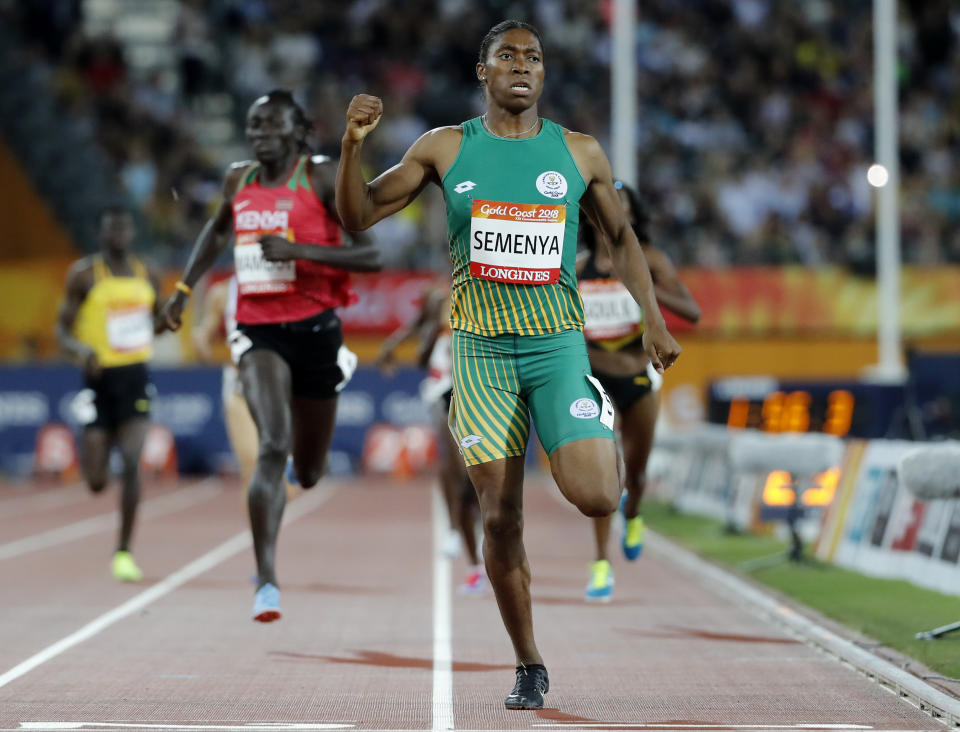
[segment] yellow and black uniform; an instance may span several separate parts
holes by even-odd
[[[642,350],[642,338],[644,330],[643,312],[621,281],[610,274],[598,271],[595,260],[595,249],[591,247],[589,256],[581,271],[579,278],[585,318],[584,337],[590,347],[606,351]],[[628,411],[634,404],[652,391],[658,389],[662,378],[648,362],[646,369],[631,375],[612,375],[593,367],[593,374],[601,383],[621,413]]]
[[[525,453],[531,416],[548,455],[567,442],[594,437],[612,438],[613,408],[599,383],[592,377],[582,334],[583,312],[575,271],[580,202],[587,188],[567,145],[563,128],[545,118],[535,137],[516,139],[495,137],[478,118],[462,123],[463,136],[458,156],[442,180],[447,213],[453,275],[451,316],[454,396],[449,419],[467,466]]]
[[[93,260],[94,283],[82,303],[74,327],[75,338],[94,349],[101,371],[96,378],[86,377],[86,390],[79,394],[74,406],[78,420],[86,426],[113,430],[128,419],[148,416],[152,389],[146,364],[152,356],[153,325],[152,316],[156,295],[144,265],[139,260],[130,258],[133,276],[117,276],[111,273],[102,256],[98,255]]]

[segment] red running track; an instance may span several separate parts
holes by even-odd
[[[648,553],[635,565],[614,559],[617,582],[613,603],[589,606],[581,600],[592,546],[589,522],[559,500],[548,478],[530,476],[526,496],[526,540],[534,578],[534,611],[539,645],[552,676],[547,710],[507,712],[501,702],[513,684],[512,653],[491,594],[464,598],[454,592],[466,565],[439,559],[434,547],[445,531],[431,481],[329,480],[289,504],[278,559],[285,619],[263,626],[250,621],[253,564],[239,486],[212,480],[148,487],[134,552],[147,577],[138,585],[117,585],[107,571],[115,532],[114,495],[88,498],[78,486],[39,490],[0,484],[0,730],[49,729],[113,730],[614,729],[818,729],[941,730],[940,724],[848,668],[785,635],[676,568],[666,557]]]

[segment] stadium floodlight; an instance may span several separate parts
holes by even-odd
[[[887,184],[889,180],[889,173],[886,168],[886,167],[878,163],[875,163],[868,168],[866,176],[868,183],[875,188],[881,188]]]

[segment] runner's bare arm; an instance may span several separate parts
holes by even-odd
[[[422,303],[415,317],[408,322],[394,330],[383,342],[375,362],[382,371],[389,372],[393,364],[395,352],[399,345],[424,328],[430,315],[431,308],[432,290],[427,288],[422,295]]]
[[[566,137],[570,149],[587,186],[581,205],[609,246],[615,272],[643,310],[645,320],[644,347],[653,365],[660,373],[675,361],[682,349],[668,332],[658,305],[650,272],[641,247],[624,213],[614,186],[610,165],[602,149],[595,139],[587,135],[567,132]]]
[[[74,337],[72,332],[79,310],[93,283],[93,275],[90,260],[85,258],[75,263],[70,269],[67,276],[65,297],[58,314],[55,331],[58,343],[62,349],[72,360],[89,368],[96,366],[96,356],[94,350]]]
[[[366,236],[362,243],[345,246],[321,246],[289,241],[277,235],[262,235],[259,240],[266,261],[286,261],[296,259],[306,260],[350,271],[365,272],[374,272],[381,270],[380,252]]]
[[[360,164],[360,155],[363,139],[378,125],[383,113],[382,104],[379,98],[367,95],[356,95],[347,109],[347,123],[341,146],[341,154],[336,175],[336,203],[341,220],[347,230],[363,230],[403,208],[415,199],[429,182],[439,183],[442,175],[439,169],[445,161],[452,161],[458,149],[461,135],[459,128],[447,127],[434,129],[421,136],[407,151],[400,162],[369,183],[364,179]]]
[[[652,245],[642,246],[651,274],[658,302],[667,309],[692,323],[698,322],[701,315],[700,307],[688,289],[680,279],[674,265],[666,254]]]
[[[233,217],[232,202],[240,181],[250,162],[232,164],[225,176],[223,187],[223,198],[214,216],[209,219],[199,235],[191,253],[181,280],[186,285],[192,289],[200,278],[213,264],[231,241]],[[184,292],[176,290],[162,307],[155,320],[155,329],[158,334],[168,329],[174,331],[179,329],[188,297]]]
[[[156,317],[159,313],[162,303],[161,299],[162,289],[162,278],[157,268],[153,264],[147,263],[143,263],[147,270],[148,278],[155,293],[155,297],[153,307],[153,316]]]
[[[435,288],[430,292],[423,309],[423,322],[419,331],[419,341],[417,351],[417,365],[421,368],[428,368],[429,360],[441,331],[446,324],[443,306],[448,296],[448,290]]]

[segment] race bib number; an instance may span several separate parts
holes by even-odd
[[[623,337],[640,332],[643,318],[642,311],[624,285],[617,279],[583,281],[579,286],[584,306],[584,335],[591,340],[603,340]]]
[[[470,272],[473,277],[500,282],[531,285],[553,284],[559,280],[564,238],[566,206],[549,204],[523,204],[474,199],[472,209],[470,243]]]
[[[255,295],[288,293],[295,291],[296,269],[295,260],[276,262],[270,262],[263,257],[262,248],[258,241],[259,234],[250,233],[238,237],[234,254],[238,288],[240,295]]]
[[[153,324],[150,311],[146,306],[128,309],[108,311],[106,318],[106,331],[108,344],[111,349],[118,352],[132,352],[148,347],[152,343],[153,335]]]

